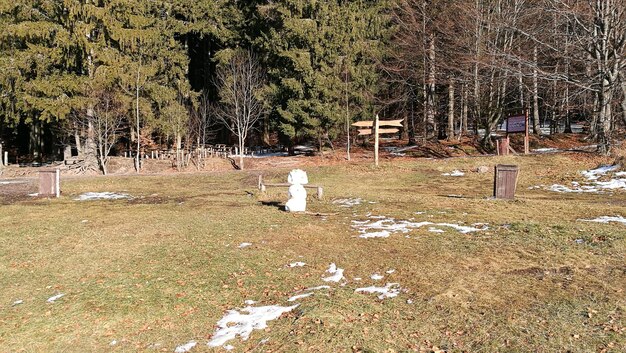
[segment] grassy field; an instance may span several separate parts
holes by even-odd
[[[63,196],[57,200],[35,199],[0,205],[0,352],[105,352],[168,351],[193,340],[198,343],[190,352],[225,351],[206,346],[226,311],[245,307],[244,300],[258,301],[253,306],[300,304],[245,340],[238,338],[227,342],[237,351],[272,352],[395,352],[399,351],[494,352],[626,352],[626,224],[582,222],[578,219],[626,214],[626,194],[564,194],[529,187],[581,180],[579,172],[609,161],[583,155],[547,155],[530,157],[517,157],[387,161],[376,171],[369,163],[306,168],[311,182],[325,186],[325,200],[309,199],[308,210],[324,214],[287,214],[279,208],[286,200],[286,189],[273,189],[261,196],[255,188],[258,171],[160,176],[75,178],[62,182]],[[370,215],[406,220],[467,225],[486,222],[488,229],[465,234],[444,226],[438,234],[424,227],[384,238],[362,239],[351,221],[368,219]],[[521,165],[517,201],[491,200],[493,173],[474,173],[474,168],[500,163]],[[396,298],[379,299],[376,294],[354,293],[358,287],[383,286],[390,281],[403,288]],[[132,194],[132,200],[74,201],[79,194],[100,191]],[[331,262],[344,270],[345,280],[338,283],[322,281]],[[320,284],[332,287],[289,303],[287,298]],[[284,182],[289,170],[264,171],[265,179]],[[358,197],[365,201],[352,207],[343,207],[332,200]],[[441,175],[456,168],[467,172],[462,178]],[[286,267],[297,260],[307,263],[304,267]],[[377,282],[369,277],[376,273],[386,277]],[[50,304],[47,299],[58,294],[65,295]],[[239,248],[244,241],[253,245]]]

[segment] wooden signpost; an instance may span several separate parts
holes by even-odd
[[[386,134],[397,133],[400,131],[398,128],[403,126],[402,123],[403,119],[396,120],[380,121],[377,114],[374,121],[360,121],[352,124],[352,126],[359,127],[358,131],[360,136],[374,135],[375,141],[374,156],[375,154],[375,164],[378,168],[379,142],[379,134]],[[388,127],[386,128],[380,128],[382,127]]]
[[[528,109],[524,109],[524,115],[512,115],[507,118],[507,128],[506,132],[507,134],[505,143],[507,148],[497,148],[499,154],[508,154],[509,144],[509,134],[514,133],[525,133],[524,144],[524,153],[529,155],[529,118]]]

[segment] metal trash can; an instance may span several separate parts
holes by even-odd
[[[509,199],[511,200],[515,198],[515,194],[517,181],[519,172],[519,167],[516,165],[506,165],[500,164],[495,166],[494,189],[494,197],[497,199]]]
[[[53,170],[43,170],[39,172],[39,192],[38,196],[43,197],[60,197],[60,169],[55,169]]]

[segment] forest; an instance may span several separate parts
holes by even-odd
[[[134,152],[137,158],[153,148],[188,149],[216,143],[244,146],[311,144],[317,148],[338,148],[350,140],[350,124],[379,114],[382,119],[404,119],[403,137],[411,144],[464,137],[478,139],[487,151],[493,147],[492,134],[508,114],[528,109],[533,134],[541,133],[540,126],[550,126],[551,132],[572,133],[572,123],[582,124],[589,139],[597,143],[599,153],[607,154],[622,137],[626,120],[626,0],[248,0],[13,0],[0,3],[0,141],[12,160],[54,160],[71,148],[73,153],[92,155],[104,171],[108,156]]]

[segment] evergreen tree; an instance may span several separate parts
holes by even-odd
[[[361,115],[372,116],[378,78],[375,65],[382,54],[381,49],[385,32],[384,2],[349,1],[329,1],[325,2],[282,0],[259,6],[259,13],[267,22],[267,28],[257,42],[262,51],[266,53],[269,69],[269,75],[272,81],[267,90],[274,106],[280,132],[294,142],[306,137],[317,137],[321,144],[323,139],[333,139],[344,126],[346,114],[345,106],[351,102],[360,105]],[[350,81],[346,89],[346,80]]]

